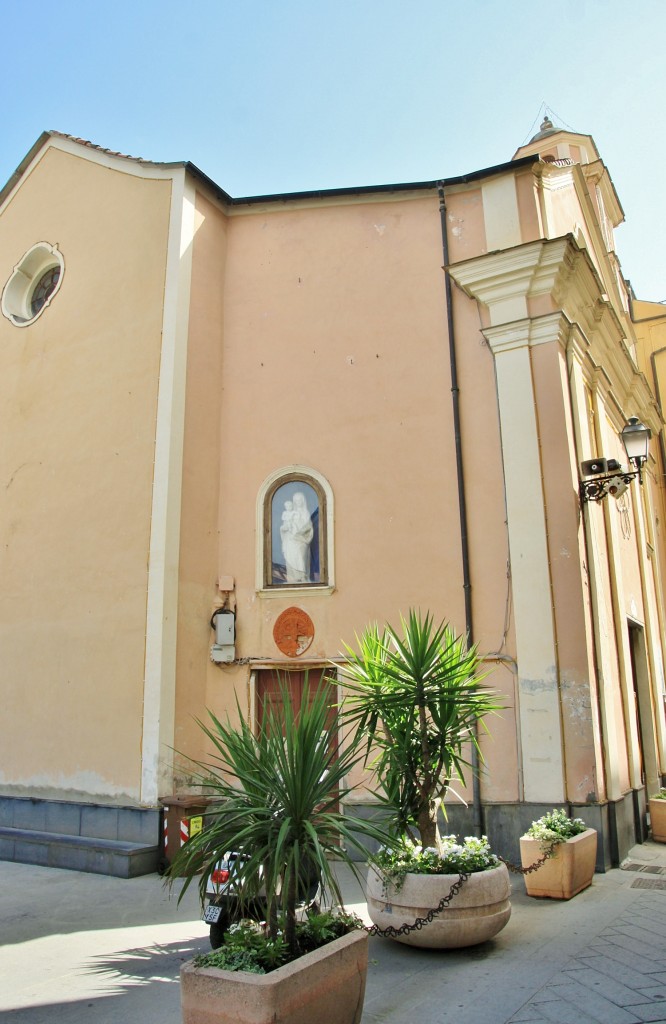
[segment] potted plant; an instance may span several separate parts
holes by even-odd
[[[208,762],[198,763],[198,779],[204,791],[215,800],[207,809],[203,830],[180,849],[169,870],[170,879],[185,878],[181,896],[196,877],[203,903],[209,879],[224,853],[233,850],[237,855],[233,882],[241,905],[249,909],[261,899],[266,911],[266,921],[241,924],[207,960],[190,961],[181,968],[181,998],[184,1024],[256,1024],[320,1020],[337,1024],[360,1021],[365,986],[368,936],[348,914],[338,919],[330,914],[299,923],[297,916],[300,884],[315,871],[334,906],[343,904],[332,862],[341,860],[354,866],[344,848],[364,850],[362,836],[390,843],[386,831],[371,822],[343,814],[338,808],[338,787],[362,756],[356,736],[336,751],[337,722],[331,722],[325,687],[309,696],[307,688],[300,706],[294,707],[285,689],[281,713],[267,707],[255,734],[239,712],[238,727],[210,715],[211,725],[201,725],[215,752]]]
[[[666,788],[661,788],[659,792],[650,797],[649,802],[651,832],[653,840],[660,842],[666,842]]]
[[[537,869],[524,876],[528,896],[569,899],[591,884],[595,869],[597,850],[597,831],[588,827],[582,819],[569,817],[563,808],[550,811],[535,821],[520,839],[521,859],[524,868],[530,867],[538,861],[544,860]]]
[[[508,870],[492,853],[485,837],[465,839],[462,844],[439,834],[438,813],[455,780],[464,783],[465,772],[473,767],[467,757],[471,746],[480,754],[476,730],[487,714],[501,707],[494,692],[481,686],[478,654],[444,622],[436,626],[431,615],[412,610],[401,622],[401,632],[388,625],[381,631],[373,624],[358,639],[358,652],[348,646],[340,671],[346,690],[344,719],[367,737],[366,760],[372,764],[379,786],[378,797],[389,814],[389,826],[397,845],[379,855],[368,876],[368,909],[372,920],[380,927],[412,924],[450,894],[450,904],[423,927],[393,937],[411,945],[445,947],[472,945],[490,939],[504,927],[511,914]]]

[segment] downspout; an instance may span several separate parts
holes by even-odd
[[[474,642],[467,514],[463,467],[460,419],[460,402],[453,314],[451,278],[448,271],[449,261],[449,253],[444,186],[441,181],[438,186],[445,284],[445,294],[449,350],[454,437],[461,545],[466,636],[468,645],[472,646]],[[471,758],[473,797],[473,826],[476,837],[484,833],[483,825],[479,773],[479,758],[476,746],[472,744]]]

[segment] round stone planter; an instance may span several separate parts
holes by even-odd
[[[362,1014],[368,962],[368,934],[361,930],[356,930],[266,975],[196,967],[191,960],[181,967],[181,1003],[183,1024],[313,1024],[359,1024]]]
[[[545,897],[557,899],[569,899],[590,885],[594,876],[597,851],[597,832],[593,828],[588,830],[557,845],[553,856],[542,864],[537,870],[524,876],[527,894],[536,897]],[[520,839],[521,859],[523,868],[529,867],[540,859],[545,852],[541,841],[523,835]]]
[[[459,948],[483,943],[498,934],[507,923],[511,914],[509,874],[506,867],[501,865],[496,868],[471,874],[451,903],[423,928],[399,937],[397,941],[414,946],[429,948]],[[425,916],[431,908],[436,907],[458,879],[458,875],[436,875],[408,874],[399,890],[370,867],[366,894],[369,914],[372,921],[382,929],[391,925],[396,928]]]
[[[662,799],[650,798],[649,802],[650,818],[650,824],[653,840],[662,843],[666,843],[666,800]]]

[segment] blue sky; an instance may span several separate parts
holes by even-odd
[[[666,205],[660,197],[666,163],[666,134],[664,130],[666,3],[660,0],[561,0],[554,6],[519,0],[195,0],[115,0],[110,5],[87,0],[0,0],[2,127],[0,150],[0,180],[3,184],[44,129],[56,129],[125,153],[158,161],[190,160],[234,196],[448,177],[503,162],[537,130],[545,102],[558,124],[592,134],[617,188],[627,219],[615,236],[623,270],[640,298],[666,300]]]

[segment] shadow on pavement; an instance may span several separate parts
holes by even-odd
[[[181,965],[198,953],[206,951],[210,948],[206,938],[199,939],[124,950],[109,955],[92,957],[82,965],[79,974],[89,973],[95,976],[93,997],[83,997],[77,1000],[47,1003],[6,1010],[0,1014],[3,1024],[80,1024],[117,1024],[121,1022],[140,1022],[144,1024],[180,1020],[180,997],[179,974]],[[37,962],[34,969],[40,970]]]

